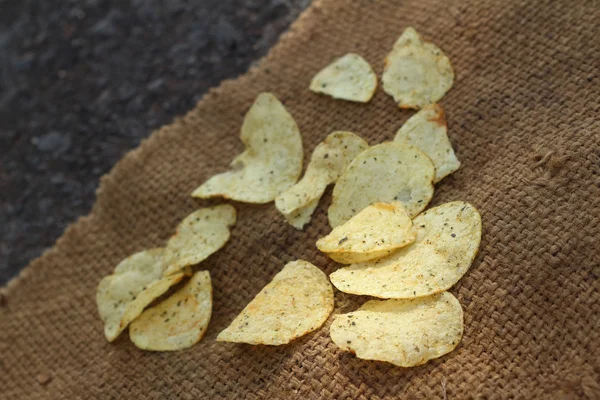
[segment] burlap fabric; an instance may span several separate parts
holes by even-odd
[[[92,213],[71,226],[54,246],[5,288],[0,309],[0,398],[5,399],[201,399],[273,399],[486,398],[493,399],[600,398],[600,254],[597,247],[600,240],[600,4],[594,1],[443,1],[429,0],[385,1],[327,0],[312,5],[257,68],[207,94],[194,110],[158,132],[122,160],[102,181]],[[214,287],[214,312],[205,339],[190,350],[173,353],[153,353],[137,350],[124,334],[113,344],[106,343],[94,301],[96,284],[124,257],[142,249],[161,245],[182,218],[196,208],[211,203],[194,200],[188,194],[209,176],[225,169],[229,160],[243,148],[238,133],[245,113],[259,91],[272,91],[283,101],[301,128],[306,155],[332,130],[352,130],[374,143],[391,138],[412,112],[399,110],[381,88],[368,106],[337,101],[307,91],[311,76],[333,58],[351,50],[362,55],[381,73],[384,56],[408,24],[439,45],[451,59],[457,75],[454,87],[441,102],[447,112],[451,139],[464,166],[437,185],[433,205],[457,199],[472,202],[482,213],[484,230],[480,253],[466,276],[452,289],[465,309],[465,334],[456,351],[418,368],[403,369],[382,363],[359,360],[338,350],[328,337],[329,325],[284,347],[262,347],[217,343],[214,338],[285,263],[301,257],[330,272],[337,266],[315,250],[315,240],[329,231],[325,213],[331,197],[329,189],[308,228],[300,233],[285,223],[272,204],[260,206],[237,204],[238,222],[227,246],[200,266],[211,271]],[[335,313],[351,310],[366,300],[337,292]]]

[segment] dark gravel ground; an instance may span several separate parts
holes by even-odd
[[[310,0],[125,0],[0,0],[0,285],[5,283],[58,238],[67,225],[90,210],[99,178],[128,151],[136,146],[155,129],[191,109],[208,89],[223,80],[244,73],[251,63],[264,55]]]

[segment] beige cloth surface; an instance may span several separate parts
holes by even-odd
[[[207,94],[194,110],[158,132],[118,163],[102,180],[92,212],[72,225],[54,247],[26,268],[21,276],[4,288],[0,311],[0,399],[197,399],[202,398],[419,399],[512,398],[535,399],[600,398],[600,34],[600,4],[596,1],[322,0],[311,6],[257,68]],[[465,310],[465,334],[456,351],[420,367],[408,369],[358,359],[337,349],[328,337],[328,325],[284,347],[262,347],[217,343],[215,337],[287,261],[303,258],[331,273],[337,266],[315,250],[315,240],[329,231],[326,215],[331,189],[324,196],[310,225],[302,233],[287,225],[272,204],[262,206],[235,204],[239,220],[227,246],[196,268],[210,270],[214,286],[214,311],[205,339],[190,350],[170,354],[138,351],[124,334],[113,345],[105,342],[95,304],[95,285],[124,257],[139,250],[163,244],[181,218],[202,205],[217,203],[191,199],[190,192],[208,177],[227,168],[227,164],[243,147],[238,137],[243,116],[259,92],[271,91],[283,101],[302,131],[306,162],[314,146],[333,130],[350,130],[366,138],[372,144],[391,139],[412,111],[400,111],[380,87],[370,105],[336,101],[307,90],[311,77],[332,59],[350,51],[363,55],[380,74],[385,56],[404,28],[410,25],[442,48],[449,57],[457,74],[453,89],[440,101],[447,113],[450,138],[462,163],[461,169],[437,185],[432,205],[454,200],[470,201],[481,211],[484,229],[480,253],[466,276],[452,289]],[[366,299],[337,292],[335,314],[354,309]]]

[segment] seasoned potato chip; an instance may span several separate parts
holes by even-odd
[[[372,147],[357,156],[338,180],[333,191],[332,203],[328,211],[330,225],[334,228],[344,223],[363,209],[376,202],[382,202],[389,203],[398,201],[402,203],[410,217],[414,217],[427,206],[433,195],[434,188],[432,182],[434,175],[434,167],[430,159],[421,151],[414,147],[392,142],[387,142]]]
[[[394,141],[415,146],[429,156],[433,163],[435,168],[435,173],[434,182],[437,182],[446,176],[457,170],[460,166],[460,161],[457,159],[447,135],[447,125],[443,110],[438,104],[426,106],[409,119],[398,131],[395,137]]]
[[[153,249],[144,250],[130,256],[121,261],[114,269],[114,274],[121,274],[129,272],[139,273],[140,277],[148,280],[146,283],[156,279],[160,279],[162,273],[165,248],[151,248]]]
[[[288,263],[256,296],[225,330],[218,335],[218,341],[273,345],[281,345],[315,330],[323,324],[333,309],[334,304],[333,291],[326,275],[317,267],[303,260],[298,260]]]
[[[196,264],[204,260],[225,245],[230,236],[230,227],[236,223],[236,212],[233,206],[226,204],[200,209],[192,213],[182,220],[178,226],[176,232],[169,240],[165,249],[164,264],[166,268],[164,276],[180,272],[184,267]]]
[[[286,221],[296,229],[301,230],[310,221],[315,210],[318,205],[320,198],[312,200],[302,207],[296,210],[289,214],[284,214]]]
[[[453,86],[454,74],[449,60],[441,50],[435,45],[424,41],[414,29],[409,26],[403,33],[396,42],[392,50],[385,60],[385,65],[382,80],[384,91],[393,97],[401,108],[411,108],[418,109],[426,105],[435,103],[442,98],[447,91]]]
[[[423,364],[429,360],[437,358],[452,351],[460,342],[463,332],[463,311],[457,299],[448,291],[430,296],[416,299],[404,300],[395,299],[382,301],[378,300],[369,301],[356,311],[346,314],[336,315],[330,329],[330,335],[334,343],[343,350],[355,353],[359,359],[385,361],[401,367],[411,367]]]
[[[367,61],[358,54],[349,53],[335,60],[335,61],[317,73],[312,80],[310,86],[311,91],[328,95],[334,98],[358,102],[369,102],[374,95],[377,84],[377,76]]]
[[[326,253],[329,257],[338,262],[347,264],[366,261],[381,258],[413,242],[416,235],[412,222],[401,203],[395,202],[390,204],[386,203],[376,203],[367,207],[344,224],[337,227],[328,235],[318,240],[316,244],[318,249]]]
[[[97,287],[96,300],[101,318],[105,324],[104,331],[107,341],[112,342],[126,328],[128,324],[138,316],[148,304],[168,290],[171,286],[182,280],[185,274],[179,274],[161,279],[163,268],[163,255],[164,249],[151,249],[134,254],[121,262],[116,268],[114,273],[102,279]]]
[[[287,221],[297,229],[302,229],[305,224],[309,222],[320,198],[328,185],[335,182],[353,159],[359,154],[368,148],[368,143],[358,136],[350,132],[337,131],[330,134],[326,139],[315,148],[304,176],[299,182],[278,196],[275,200],[276,207],[285,217]]]
[[[212,310],[212,289],[209,271],[202,271],[196,273],[180,290],[154,307],[147,309],[136,319],[132,322],[129,331],[132,342],[140,349],[159,351],[173,351],[187,348],[192,346],[201,340],[208,326]]]
[[[477,253],[480,244],[482,227],[480,215],[472,205],[462,202],[451,202],[431,209],[412,220],[417,232],[415,243],[399,250],[388,257],[375,261],[355,264],[340,269],[330,275],[331,282],[341,291],[360,295],[368,295],[381,298],[409,298],[426,296],[449,289],[466,273]]]
[[[258,97],[246,116],[241,131],[241,139],[246,147],[245,151],[234,159],[231,163],[232,170],[213,176],[193,192],[192,197],[207,198],[220,196],[238,201],[252,203],[267,203],[274,200],[276,196],[294,184],[302,171],[303,155],[302,141],[299,130],[293,118],[275,96],[269,93],[262,93]]]

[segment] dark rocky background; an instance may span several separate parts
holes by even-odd
[[[136,146],[155,129],[191,109],[207,90],[226,78],[234,77],[246,71],[250,64],[265,54],[279,36],[308,4],[311,0],[112,0],[0,0],[0,285],[5,283],[29,262],[54,243],[69,223],[90,210],[99,178],[128,151]]]

